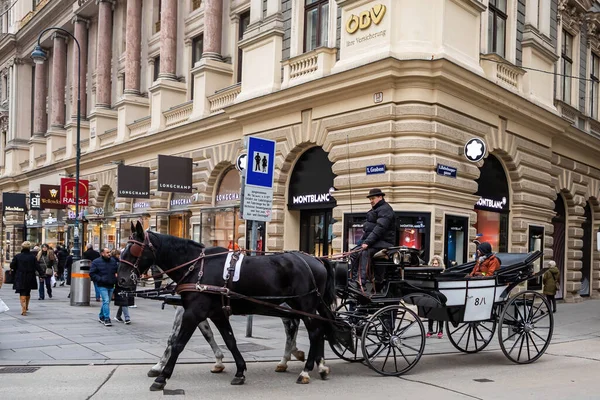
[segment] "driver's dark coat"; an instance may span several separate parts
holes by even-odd
[[[393,246],[394,236],[394,227],[395,215],[391,206],[382,198],[372,209],[367,212],[366,221],[363,225],[363,230],[364,232],[361,238],[362,242],[373,248],[385,248]]]

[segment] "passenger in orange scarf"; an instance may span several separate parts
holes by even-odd
[[[500,267],[500,263],[497,257],[493,254],[492,250],[492,246],[487,242],[483,242],[477,246],[477,261],[475,266],[472,271],[469,275],[472,277],[481,277],[492,276]]]

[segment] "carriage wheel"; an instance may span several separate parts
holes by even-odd
[[[391,305],[377,311],[368,321],[365,325],[362,336],[362,350],[365,361],[370,368],[383,375],[398,376],[407,372],[415,366],[423,354],[425,346],[425,329],[420,319],[416,313],[406,307],[398,305]]]
[[[544,296],[534,291],[525,291],[510,299],[506,304],[499,320],[498,336],[501,348],[506,357],[515,363],[524,364],[535,362],[545,352],[550,343],[553,332],[553,316],[550,305]]]
[[[464,322],[455,327],[446,320],[446,330],[449,340],[456,349],[466,353],[476,353],[486,348],[493,338],[497,323],[494,319],[493,321]]]
[[[350,315],[351,311],[356,310],[356,301],[352,300],[345,300],[336,308],[335,313],[336,317],[345,321],[351,326],[353,327],[352,335],[352,339],[354,343],[354,352],[339,342],[335,344],[330,343],[330,348],[338,358],[342,359],[349,362],[361,362],[365,359],[359,354],[360,333],[357,334],[355,327],[364,322],[363,317],[353,317]]]

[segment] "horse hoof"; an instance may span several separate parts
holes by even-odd
[[[287,365],[277,365],[275,371],[276,372],[286,372],[287,370]]]
[[[231,385],[243,385],[245,382],[245,377],[243,376],[241,377],[234,377],[232,381],[231,380]]]
[[[296,383],[299,384],[309,384],[310,382],[310,377],[307,375],[300,375],[297,380]]]
[[[158,383],[156,382],[152,384],[150,388],[150,391],[159,391],[163,390],[166,384],[164,383]]]
[[[303,351],[297,350],[293,352],[292,351],[292,355],[296,358],[296,360],[303,362],[305,361],[305,354]]]
[[[329,378],[329,371],[320,371],[319,373],[322,380],[328,380]]]
[[[223,366],[214,366],[211,370],[210,372],[213,373],[220,373],[224,371],[225,367]]]
[[[147,376],[150,377],[158,377],[160,375],[160,371],[153,370],[149,370],[151,371],[148,371]]]

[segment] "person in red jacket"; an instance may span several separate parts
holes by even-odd
[[[491,244],[487,242],[483,242],[477,246],[477,261],[473,270],[468,276],[475,277],[481,277],[492,276],[500,267],[500,263],[497,257],[493,253]]]

